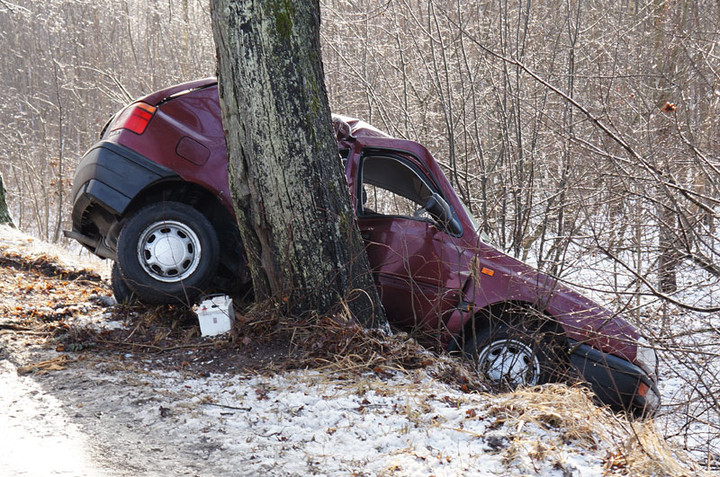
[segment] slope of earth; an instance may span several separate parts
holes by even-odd
[[[404,337],[385,338],[365,334],[355,328],[327,324],[287,324],[267,307],[254,306],[236,313],[236,329],[214,340],[199,336],[196,316],[180,308],[143,309],[113,305],[109,288],[98,272],[75,264],[75,259],[47,257],[48,246],[7,227],[0,227],[0,429],[0,475],[140,476],[309,475],[674,475],[695,475],[702,472],[658,437],[652,421],[632,423],[593,404],[582,387],[548,386],[494,396],[482,392],[482,384],[454,360],[429,354]]]

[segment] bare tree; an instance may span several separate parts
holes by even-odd
[[[256,299],[273,297],[288,304],[289,311],[296,313],[331,312],[344,299],[355,318],[367,327],[387,327],[386,322],[350,204],[348,189],[333,132],[325,87],[319,40],[320,10],[317,1],[289,2],[265,2],[214,0],[212,4],[213,30],[217,45],[220,100],[228,148],[231,191],[250,267]]]

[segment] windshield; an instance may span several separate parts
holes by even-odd
[[[475,232],[484,243],[491,243],[491,239],[489,235],[482,230],[480,221],[473,215],[465,203],[461,199],[460,203],[465,213],[470,220],[473,226]]]

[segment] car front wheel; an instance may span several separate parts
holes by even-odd
[[[546,331],[529,329],[521,324],[509,322],[490,324],[484,329],[479,331],[475,337],[465,344],[465,353],[474,363],[478,372],[484,376],[492,385],[501,390],[512,390],[520,386],[531,386],[557,380],[562,373],[563,361],[555,351],[554,340],[548,337]]]
[[[219,260],[219,245],[216,231],[207,218],[191,206],[177,202],[159,202],[140,209],[127,220],[118,236],[117,259],[120,273],[125,282],[141,301],[148,304],[182,303],[190,305],[211,283],[216,273]]]

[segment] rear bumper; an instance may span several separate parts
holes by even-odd
[[[640,367],[624,359],[602,352],[591,347],[571,340],[570,345],[571,352],[570,359],[572,364],[591,385],[593,391],[601,401],[608,404],[615,410],[627,410],[636,415],[652,416],[660,404],[660,397],[656,382]]]
[[[72,221],[72,231],[66,232],[66,236],[74,238],[102,258],[114,258],[113,230],[132,201],[142,190],[155,183],[168,179],[177,177],[177,173],[156,163],[127,147],[112,142],[102,141],[91,148],[84,156],[77,168],[72,193],[73,200]]]

